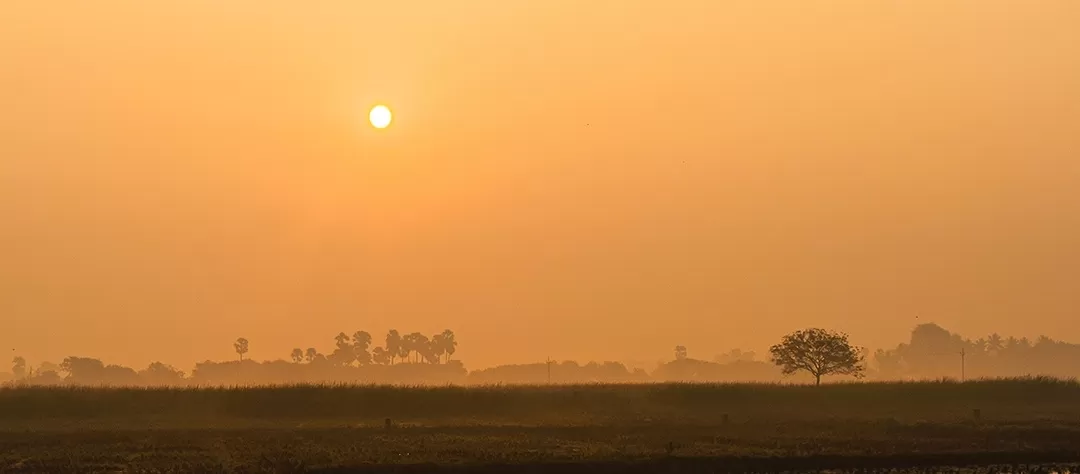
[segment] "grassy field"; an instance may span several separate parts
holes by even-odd
[[[624,385],[466,388],[352,387],[297,386],[224,389],[187,389],[30,388],[0,390],[0,471],[23,472],[127,471],[132,472],[286,472],[352,470],[406,472],[433,469],[474,472],[539,471],[555,468],[562,472],[683,472],[986,464],[1080,462],[1080,384],[1046,379],[955,382],[841,384],[818,387],[766,385]]]

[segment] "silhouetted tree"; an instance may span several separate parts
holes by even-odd
[[[406,354],[415,353],[416,357],[413,358],[415,362],[419,362],[421,358],[426,358],[425,356],[429,348],[429,341],[427,337],[417,331],[409,334],[403,338],[404,345],[407,350]]]
[[[432,337],[430,344],[430,352],[435,356],[437,363],[441,363],[442,359],[442,355],[446,353],[445,346],[445,342],[443,334],[437,334]]]
[[[297,364],[303,362],[304,358],[304,351],[298,348],[294,348],[291,353],[290,356],[293,362]]]
[[[305,353],[305,358],[306,362],[311,363],[320,355],[315,348],[308,348]]]
[[[386,365],[390,365],[390,353],[382,347],[375,347],[372,351],[372,359],[375,364]]]
[[[1000,352],[1004,349],[1004,342],[1002,337],[999,334],[995,333],[990,335],[987,339],[986,349],[990,352],[996,354]]]
[[[76,384],[81,384],[90,385],[103,383],[105,376],[105,366],[101,360],[81,357],[68,357],[60,364],[61,370],[67,373],[67,381]]]
[[[12,371],[15,379],[20,380],[24,379],[28,377],[26,360],[20,356],[16,356],[13,360],[13,364]]]
[[[159,362],[154,362],[138,374],[140,381],[145,384],[150,385],[172,386],[184,383],[184,372],[173,367]]]
[[[54,386],[62,384],[64,380],[63,379],[56,370],[42,370],[38,369],[34,375],[26,380],[30,385],[41,386]]]
[[[240,337],[242,338],[238,338],[234,344],[234,348],[235,352],[239,355],[240,361],[243,361],[244,355],[249,352],[249,342],[247,339]]]
[[[367,365],[371,363],[372,357],[369,351],[372,341],[371,335],[365,331],[358,331],[353,334],[352,340],[353,342],[353,349],[355,360],[361,365]]]
[[[349,346],[349,342],[350,340],[348,336],[344,332],[340,332],[335,338],[336,348],[345,348]]]
[[[385,343],[386,350],[390,357],[390,364],[394,364],[394,359],[400,356],[404,352],[406,352],[403,347],[403,342],[402,338],[397,330],[391,329],[386,336]]]
[[[874,353],[874,358],[878,370],[883,378],[897,378],[903,373],[902,358],[899,352],[895,350],[885,350],[879,349]]]
[[[791,374],[801,371],[806,371],[815,377],[816,384],[820,385],[821,377],[830,374],[862,376],[864,369],[863,362],[859,349],[851,345],[846,334],[814,328],[794,332],[784,337],[780,344],[771,347],[772,362],[781,367],[783,374]]]
[[[675,346],[675,360],[685,360],[688,356],[688,352],[686,347],[681,345]]]
[[[456,348],[458,344],[456,340],[454,332],[449,329],[445,329],[442,333],[441,332],[443,349],[446,354],[447,358],[447,362],[449,362],[452,355],[456,352]]]
[[[335,349],[328,358],[330,362],[334,365],[340,366],[351,365],[356,359],[354,350],[350,342],[350,338],[343,332],[338,334],[335,338],[336,345]]]

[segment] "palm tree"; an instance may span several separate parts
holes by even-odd
[[[240,360],[242,363],[245,354],[249,351],[249,342],[246,338],[238,338],[234,344],[234,349],[239,355]]]
[[[394,359],[402,353],[403,347],[403,342],[402,338],[397,330],[391,329],[388,333],[385,340],[386,352],[389,354],[391,366],[394,362]]]
[[[299,364],[304,360],[304,351],[298,348],[294,348],[291,353],[291,358],[293,362]]]
[[[416,353],[415,361],[419,362],[422,355],[427,351],[429,344],[428,338],[419,332],[415,332],[408,335],[404,338],[409,351]]]
[[[999,334],[995,333],[988,337],[986,345],[988,351],[992,352],[996,354],[1004,349],[1004,342],[1002,338]]]
[[[440,363],[442,362],[442,355],[446,352],[444,335],[440,334],[435,334],[432,338],[429,345],[429,349],[431,353],[435,356],[437,362]]]
[[[988,344],[985,338],[980,338],[970,343],[970,345],[974,351],[974,352],[978,353],[982,353],[986,352],[987,344]]]
[[[447,355],[446,359],[448,363],[451,357],[456,351],[457,344],[454,332],[449,329],[445,329],[441,334],[442,338],[443,349]]]

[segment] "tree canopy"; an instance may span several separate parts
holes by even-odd
[[[792,333],[784,337],[780,343],[771,347],[772,361],[781,368],[784,374],[793,374],[800,371],[806,371],[815,377],[816,384],[820,385],[821,377],[827,375],[850,375],[861,378],[865,369],[862,356],[859,349],[851,345],[846,334],[818,328],[810,328]]]

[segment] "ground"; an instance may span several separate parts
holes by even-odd
[[[617,386],[447,388],[299,387],[217,390],[20,389],[0,391],[0,472],[416,472],[435,470],[454,472],[719,472],[1026,464],[1048,467],[1080,461],[1080,385],[1046,379],[966,383],[856,384],[819,387],[647,385]]]

